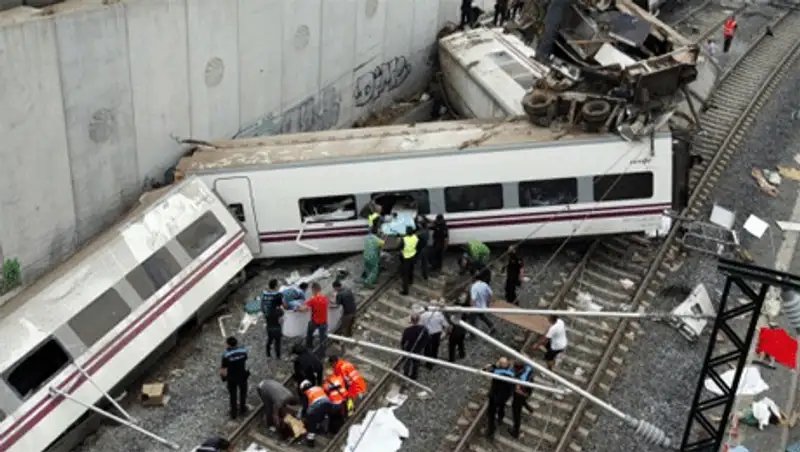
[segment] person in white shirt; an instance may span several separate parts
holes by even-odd
[[[470,299],[472,307],[479,308],[488,308],[491,303],[493,293],[491,288],[483,278],[485,278],[483,274],[479,274],[474,277],[474,282],[470,289]],[[467,320],[471,325],[476,326],[477,320],[480,319],[489,329],[489,334],[494,333],[494,326],[485,313],[473,313],[468,316]]]
[[[566,327],[564,321],[553,315],[548,317],[550,325],[545,335],[533,346],[534,351],[543,345],[546,347],[545,360],[549,368],[554,370],[556,357],[566,349],[567,343]]]
[[[425,350],[425,356],[436,359],[438,359],[438,353],[443,333],[449,327],[449,323],[443,313],[439,311],[426,311],[421,314],[420,323],[428,330],[429,338]],[[426,368],[430,370],[434,367],[432,363],[425,363]]]

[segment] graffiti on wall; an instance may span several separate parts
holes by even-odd
[[[378,100],[381,96],[394,90],[403,84],[411,74],[412,66],[404,56],[399,56],[383,62],[357,78],[354,85],[354,96],[356,106],[361,107],[365,106]]]
[[[245,138],[259,136],[265,136],[288,133],[296,133],[320,131],[326,130],[336,127],[340,120],[341,108],[341,95],[334,86],[328,86],[318,93],[305,99],[279,115],[274,113],[267,116],[236,134],[235,138]]]

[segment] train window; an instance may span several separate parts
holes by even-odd
[[[594,177],[594,201],[611,201],[641,199],[648,199],[652,197],[654,192],[652,172],[644,172],[640,173],[612,174]]]
[[[351,195],[342,195],[338,196],[333,196],[299,199],[299,207],[302,221],[312,223],[342,221],[357,219],[357,211],[355,197]]]
[[[0,422],[1,422],[6,419],[7,416],[6,415],[4,411],[0,409]]]
[[[180,265],[171,254],[165,246],[158,250],[140,265],[153,283],[156,291],[165,285],[177,275],[182,269]]]
[[[375,203],[381,205],[383,214],[389,214],[396,210],[416,210],[418,214],[426,215],[430,213],[430,202],[428,190],[409,190],[407,191],[400,191],[372,193],[371,198]]]
[[[503,205],[502,184],[486,184],[484,185],[478,185],[454,187],[445,188],[445,207],[447,212],[465,212],[487,210],[502,209]]]
[[[519,182],[519,201],[520,207],[532,207],[573,204],[577,201],[578,192],[577,179],[573,178],[564,178],[559,179]]]
[[[25,400],[48,382],[59,372],[69,364],[71,360],[67,352],[54,338],[50,338],[30,354],[14,366],[11,371],[6,374],[6,380],[18,393],[23,400]]]
[[[131,309],[114,288],[111,288],[103,293],[88,305],[81,310],[78,314],[71,318],[68,324],[82,342],[89,348],[93,345],[123,320],[131,313]]]
[[[191,259],[196,259],[219,240],[224,237],[226,231],[224,227],[212,212],[206,212],[191,224],[189,227],[178,234],[177,239],[178,243],[184,248]],[[242,204],[234,204],[229,207],[238,205],[242,209],[241,218],[236,214],[232,212],[240,221],[244,221],[244,212]]]
[[[244,213],[244,209],[243,204],[240,203],[228,204],[228,209],[233,216],[240,222],[245,222],[246,218]]]

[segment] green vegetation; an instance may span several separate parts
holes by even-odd
[[[0,281],[0,295],[8,292],[16,288],[22,284],[22,279],[21,264],[17,258],[9,258],[4,261],[2,268],[2,281]]]

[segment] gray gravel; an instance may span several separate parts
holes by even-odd
[[[707,337],[696,344],[689,344],[671,328],[661,324],[645,323],[645,334],[638,336],[636,345],[625,359],[626,365],[608,400],[620,409],[638,418],[646,420],[662,428],[676,441],[681,440],[707,345]],[[750,175],[751,168],[773,168],[777,165],[792,164],[792,160],[800,146],[800,129],[790,116],[800,103],[800,79],[787,79],[781,89],[777,90],[753,126],[738,158],[731,162],[716,188],[714,198],[718,204],[737,212],[737,225],[739,229],[750,213],[766,220],[782,220],[790,217],[797,190],[797,183],[784,179],[780,187],[781,193],[778,199],[769,198],[757,188]],[[630,428],[605,413],[595,426],[583,450],[587,452],[650,450],[649,446],[633,434]],[[672,284],[692,287],[701,282],[705,283],[713,298],[718,300],[724,278],[716,272],[715,260],[690,254],[690,260],[669,280]],[[774,248],[780,245],[780,234],[776,233],[772,243],[766,235],[760,242],[744,233],[743,242],[759,264],[772,266],[774,262]],[[660,304],[663,309],[671,309],[681,301],[678,297],[663,297]],[[800,68],[798,64],[790,73],[796,73]],[[768,451],[769,447],[754,449]]]

